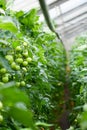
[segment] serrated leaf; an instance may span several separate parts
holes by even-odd
[[[38,21],[39,17],[40,16],[35,15],[37,14],[37,10],[35,9],[33,9],[23,15],[23,17],[20,22],[21,22],[27,26],[30,27],[32,25],[33,25]]]

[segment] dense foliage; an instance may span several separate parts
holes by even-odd
[[[65,73],[66,59],[64,49],[62,45],[56,38],[55,34],[48,32],[43,31],[43,27],[41,23],[39,23],[39,18],[37,15],[36,10],[32,10],[26,13],[22,12],[23,11],[18,12],[14,12],[9,10],[5,10],[4,11],[5,7],[0,5],[1,9],[2,9],[0,13],[0,112],[1,110],[0,117],[0,129],[7,130],[35,130],[41,128],[36,126],[47,127],[46,130],[50,125],[48,124],[54,124],[53,120],[55,119],[54,111],[56,110],[60,112],[61,112],[61,108],[59,107],[62,102],[61,98],[63,94],[63,88],[64,90],[63,84],[65,81]],[[3,3],[2,1],[2,5],[4,5]]]
[[[87,130],[87,91],[86,93],[87,87],[87,59],[86,61],[87,53],[87,34],[82,35],[76,39],[76,43],[72,48],[70,54],[69,62],[69,66],[66,66],[66,55],[63,47],[59,40],[56,38],[55,34],[49,31],[48,32],[43,29],[43,24],[39,22],[39,16],[37,16],[37,10],[33,9],[26,13],[22,11],[16,12],[10,10],[6,8],[4,0],[1,0],[0,3],[0,130],[48,130],[52,128],[55,130],[59,130],[59,120],[64,110],[64,106],[69,114],[69,121],[71,126],[69,130]],[[70,70],[68,69],[70,65]]]
[[[73,105],[74,109],[72,109],[72,112],[71,117],[73,121],[74,119],[74,123],[72,120],[72,125],[75,127],[72,129],[85,130],[87,129],[87,123],[86,125],[87,119],[87,110],[86,106],[87,100],[87,34],[84,34],[80,36],[76,39],[76,43],[73,47],[71,51],[70,62],[71,73],[70,74],[70,84],[71,100],[73,101]],[[85,103],[85,112],[82,112],[83,108],[83,106]],[[80,122],[81,127],[81,129],[79,125],[79,124],[79,120],[81,123]],[[82,114],[82,118],[81,116]]]

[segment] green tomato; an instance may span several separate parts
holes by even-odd
[[[32,60],[31,56],[30,58],[29,56],[26,60],[27,62],[31,62]]]
[[[22,54],[16,54],[17,59],[18,58],[21,58],[22,56]]]
[[[4,109],[3,108],[3,104],[0,100],[0,110]]]
[[[18,65],[17,64],[15,70],[20,70],[20,66]]]
[[[11,64],[13,61],[13,56],[11,55],[6,55],[5,57]]]
[[[7,73],[4,75],[7,77],[11,77],[11,74]]]
[[[16,63],[14,62],[12,62],[11,67],[12,69],[16,69]]]
[[[16,86],[19,87],[20,87],[20,82],[16,82]]]
[[[17,57],[16,62],[20,64],[23,63],[23,59],[22,58],[18,58]]]
[[[23,88],[26,84],[25,81],[21,81],[20,84]]]
[[[17,46],[15,49],[17,50],[15,51],[22,51],[22,50],[21,46]]]
[[[23,66],[27,66],[28,64],[27,60],[26,62],[25,60],[23,63]]]
[[[0,73],[4,74],[4,72],[5,74],[7,70],[5,68],[1,68],[0,71]]]
[[[28,51],[24,51],[26,52],[23,52],[23,56],[28,57]]]
[[[1,114],[0,116],[0,122],[4,121],[3,120],[3,116]]]
[[[6,77],[2,77],[2,81],[5,83],[7,83],[9,80],[9,78],[5,76]]]

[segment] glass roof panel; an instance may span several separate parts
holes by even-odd
[[[82,4],[87,2],[87,0],[70,0],[66,2],[61,5],[60,5],[62,13],[64,13],[80,5],[82,5]]]

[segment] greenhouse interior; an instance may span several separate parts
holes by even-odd
[[[87,56],[87,0],[0,0],[0,130],[87,130]]]

